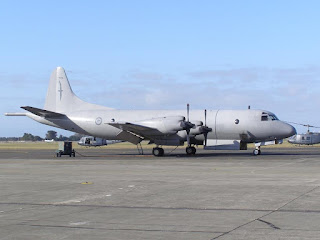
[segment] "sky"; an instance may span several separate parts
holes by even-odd
[[[83,0],[71,1],[29,1],[1,0],[0,5],[0,81],[1,85],[0,104],[0,137],[18,137],[26,133],[44,137],[48,129],[69,137],[73,133],[37,123],[26,117],[5,117],[4,112],[23,112],[20,106],[30,106],[43,108],[47,89],[51,72],[58,66],[62,66],[66,71],[71,85],[77,96],[86,101],[118,109],[185,109],[188,102],[192,109],[247,109],[248,105],[253,109],[262,109],[272,111],[282,120],[320,126],[320,33],[319,29],[320,17],[320,1],[268,0],[253,1],[247,0],[213,0],[205,1],[171,0],[151,1],[147,0],[87,1]],[[299,133],[307,131],[305,127],[294,125]]]

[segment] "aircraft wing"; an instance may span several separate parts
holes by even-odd
[[[66,116],[63,114],[58,113],[42,109],[32,107],[28,106],[25,106],[21,107],[21,108],[30,112],[41,117],[48,118],[61,118]]]
[[[108,124],[121,130],[122,130],[118,135],[118,137],[122,138],[124,140],[132,143],[137,144],[146,138],[150,139],[150,135],[151,137],[157,129],[137,124],[134,124],[129,122],[126,122],[122,123],[110,123]]]
[[[143,125],[135,124],[129,122],[126,122],[122,123],[109,123],[109,125],[110,125],[125,131],[137,133],[135,134],[143,136],[147,134],[148,136],[148,132],[150,133],[155,131],[157,129],[153,128],[144,126]]]

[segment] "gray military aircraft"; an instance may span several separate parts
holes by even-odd
[[[89,135],[106,139],[127,141],[137,145],[143,140],[147,140],[156,145],[152,152],[154,156],[164,156],[164,149],[160,146],[180,146],[187,142],[186,153],[190,155],[196,153],[195,145],[204,145],[204,149],[211,150],[221,149],[240,150],[246,150],[248,143],[256,143],[255,155],[261,154],[260,146],[271,144],[276,144],[282,139],[296,134],[296,130],[291,125],[281,121],[272,112],[261,110],[212,110],[206,111],[195,110],[189,111],[189,107],[185,110],[118,110],[85,102],[76,96],[71,88],[64,69],[58,66],[52,73],[49,84],[45,104],[43,109],[27,106],[20,107],[29,112],[19,113],[6,113],[7,116],[26,116],[40,123],[82,134]]]

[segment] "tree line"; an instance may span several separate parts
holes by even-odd
[[[81,137],[85,136],[77,133],[68,137],[64,136],[60,134],[58,138],[57,133],[56,131],[49,130],[46,134],[45,138],[41,138],[40,136],[35,136],[29,133],[23,133],[25,134],[21,137],[0,137],[0,141],[37,141],[52,140],[52,139],[56,141],[79,141]]]

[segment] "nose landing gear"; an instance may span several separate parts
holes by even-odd
[[[258,146],[258,148],[257,146],[253,152],[253,156],[254,154],[256,156],[261,154],[260,146]]]

